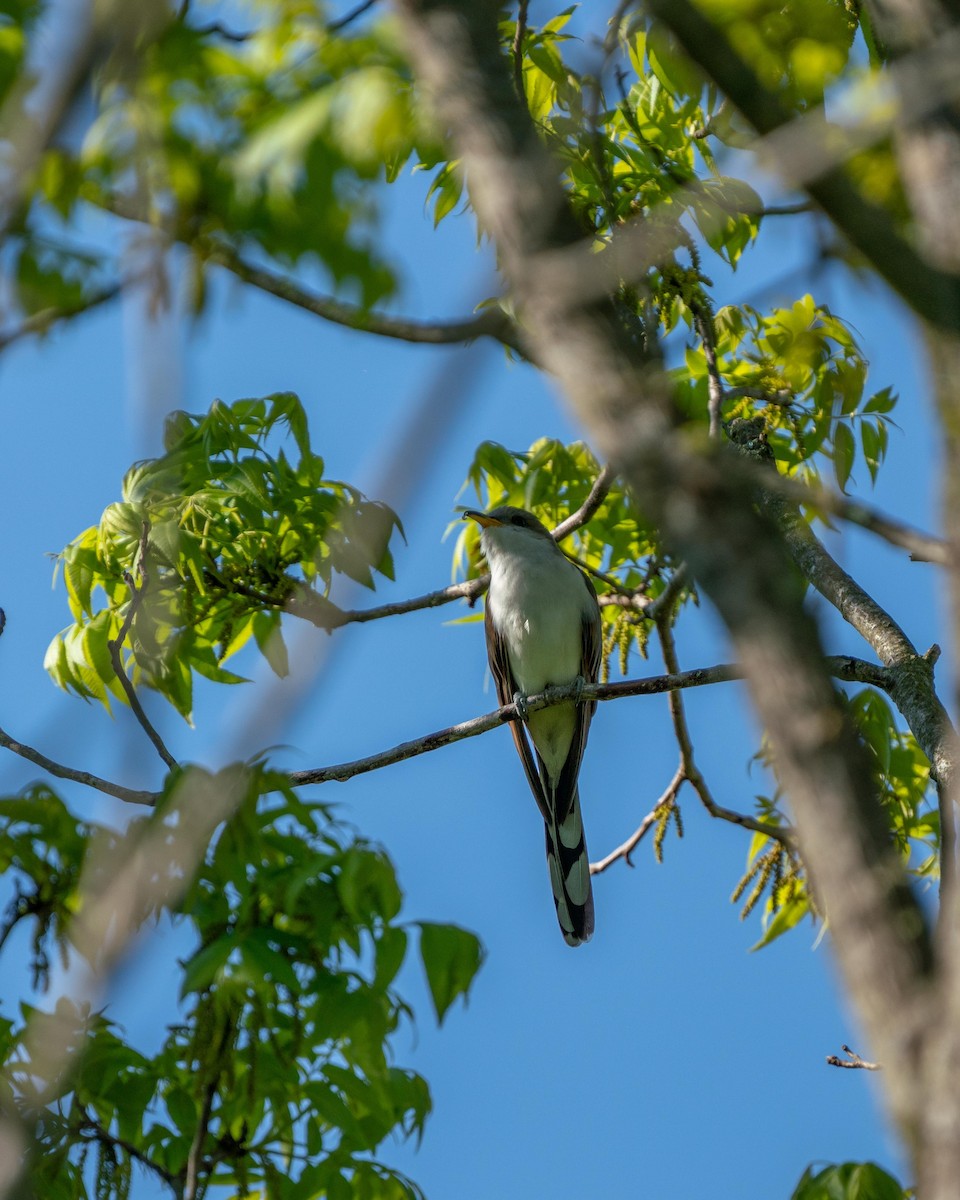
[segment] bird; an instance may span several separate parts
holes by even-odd
[[[567,558],[543,523],[526,509],[505,505],[487,511],[465,510],[462,518],[479,524],[481,549],[491,572],[485,610],[485,629],[488,658],[500,706],[516,702],[521,718],[509,724],[527,779],[545,823],[547,860],[559,924],[566,943],[574,947],[590,939],[594,929],[594,905],[578,787],[581,762],[596,702],[566,702],[526,715],[524,699],[549,687],[597,681],[601,656],[601,619],[596,593],[584,572]],[[532,753],[525,728],[533,744]]]

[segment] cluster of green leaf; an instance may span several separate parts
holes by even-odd
[[[344,834],[321,805],[299,801],[281,776],[257,766],[232,769],[230,787],[242,771],[245,795],[235,814],[216,835],[171,915],[194,946],[182,966],[180,1008],[159,1051],[147,1056],[125,1040],[114,1021],[62,997],[50,1011],[22,1004],[19,1022],[0,1020],[0,1102],[30,1125],[37,1143],[30,1162],[33,1192],[53,1200],[126,1198],[134,1165],[180,1195],[189,1169],[209,1184],[230,1185],[238,1196],[281,1195],[289,1199],[420,1196],[416,1185],[372,1157],[388,1136],[420,1136],[431,1105],[425,1080],[391,1062],[390,1039],[410,1010],[395,990],[395,979],[408,953],[409,929],[398,922],[402,896],[390,861],[380,849]],[[0,857],[21,886],[8,922],[35,921],[35,972],[46,978],[47,942],[70,954],[71,917],[98,885],[97,874],[129,850],[152,823],[169,820],[191,794],[196,769],[176,777],[158,810],[131,823],[123,833],[78,823],[54,793],[44,788],[0,803]],[[477,938],[453,926],[424,924],[419,927],[419,950],[439,1020],[468,989],[482,958]],[[47,1062],[45,1046],[73,1046],[66,1060]],[[226,786],[225,777],[205,777],[205,786]]]
[[[122,500],[107,507],[98,526],[87,528],[59,556],[74,623],[53,640],[45,664],[57,685],[109,706],[110,695],[125,699],[114,659],[118,653],[132,682],[156,689],[188,720],[192,709],[194,672],[221,684],[242,681],[222,664],[253,638],[278,674],[286,674],[287,658],[280,628],[282,610],[297,595],[322,604],[337,572],[373,589],[375,571],[392,578],[393,564],[388,542],[400,521],[387,506],[367,500],[352,486],[324,478],[324,461],[311,450],[306,416],[297,396],[285,393],[262,399],[214,404],[205,416],[175,413],[167,421],[164,456],[135,465],[123,479]],[[292,462],[278,442],[284,430],[292,436],[297,455]]]
[[[225,20],[222,5],[199,1],[189,6],[144,6],[139,17],[131,12],[128,32],[137,53],[121,39],[95,75],[95,112],[78,144],[74,138],[47,149],[39,164],[31,197],[12,225],[18,303],[24,312],[66,307],[92,290],[114,258],[74,249],[64,236],[83,204],[153,223],[192,249],[194,307],[203,307],[208,262],[220,248],[258,252],[282,264],[319,267],[324,277],[369,307],[395,291],[394,274],[376,236],[378,208],[376,182],[395,175],[414,151],[425,162],[441,158],[436,136],[422,116],[391,20],[331,28],[324,3],[283,0],[237,8]],[[0,16],[0,88],[22,85],[39,4],[16,3]]]
[[[601,254],[618,226],[637,218],[672,229],[675,246],[639,280],[619,289],[618,302],[642,330],[665,337],[678,409],[691,423],[707,423],[711,360],[716,360],[719,384],[728,394],[721,415],[725,418],[762,416],[781,469],[816,478],[822,471],[819,459],[827,460],[841,489],[845,490],[859,453],[873,481],[886,453],[889,420],[897,398],[887,389],[865,395],[867,365],[847,323],[808,296],[766,315],[747,305],[716,311],[694,234],[733,267],[759,231],[764,205],[752,186],[721,173],[716,153],[738,143],[738,133],[716,95],[659,24],[632,13],[619,33],[635,74],[632,82],[619,73],[616,100],[603,94],[596,79],[563,58],[571,37],[564,31],[574,9],[568,9],[539,28],[525,28],[520,40],[525,98],[533,119],[561,164],[571,205]],[[801,0],[786,7],[769,3],[729,4],[718,14],[765,80],[791,108],[801,111],[818,101],[848,60],[856,22],[846,7],[831,0]],[[445,163],[433,181],[436,221],[454,210],[461,193],[454,165]],[[509,20],[500,26],[505,49],[515,44],[517,25]]]
[[[865,398],[867,364],[848,326],[807,294],[788,308],[776,308],[766,317],[748,305],[723,307],[712,319],[714,346],[720,378],[730,397],[723,414],[729,419],[762,415],[773,454],[784,472],[814,479],[819,475],[818,455],[830,461],[838,486],[845,491],[859,450],[873,482],[887,451],[889,415],[898,398],[887,388]],[[690,420],[704,419],[708,402],[708,365],[703,347],[687,347],[684,364],[672,371],[678,403]],[[696,327],[696,295],[685,299],[675,295],[662,311],[663,326],[670,333],[681,320],[690,328]]]

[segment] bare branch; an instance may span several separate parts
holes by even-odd
[[[527,28],[527,14],[530,0],[519,0],[516,26],[512,49],[514,83],[519,101],[527,108],[524,85],[523,72],[523,42]]]
[[[97,790],[125,802],[141,805],[152,806],[156,803],[158,793],[127,788],[104,779],[92,773],[67,767],[52,760],[35,749],[13,738],[0,728],[0,746],[33,763],[52,776],[72,781]]]
[[[798,511],[781,493],[782,478],[774,468],[772,453],[757,421],[731,421],[727,428],[732,442],[764,468],[760,477],[769,476],[774,490],[768,489],[765,482],[755,491],[760,503],[777,522],[793,560],[805,577],[867,641],[889,672],[891,696],[929,760],[933,778],[948,787],[956,772],[957,736],[936,691],[933,678],[934,655],[921,655],[894,618],[838,564]]]
[[[490,337],[529,358],[520,330],[503,309],[495,306],[486,308],[473,317],[457,321],[422,321],[373,312],[309,290],[285,276],[248,262],[234,250],[218,243],[215,247],[203,247],[209,260],[227,269],[244,282],[332,323],[351,329],[418,344],[453,345],[472,341],[480,337]]]
[[[178,1181],[175,1175],[127,1140],[112,1134],[83,1110],[83,1115],[77,1127],[78,1133],[87,1140],[99,1142],[117,1150],[121,1150],[132,1159],[164,1181],[168,1186],[175,1187]]]
[[[680,752],[681,768],[685,779],[692,785],[704,807],[710,815],[756,832],[762,832],[786,845],[794,844],[794,831],[763,822],[718,805],[714,799],[706,782],[696,763],[683,701],[679,691],[672,689],[668,693],[668,704],[675,735]],[[671,613],[667,607],[659,612],[656,624],[664,665],[673,678],[681,676],[672,629],[670,623]]]
[[[516,705],[510,704],[483,715],[417,738],[364,758],[330,766],[290,772],[289,778],[293,786],[303,786],[333,781],[342,782],[486,732],[519,717]],[[744,675],[737,665],[722,665],[608,684],[589,684],[553,688],[526,698],[526,712],[533,712],[574,699],[608,701],[632,696],[655,695],[682,689],[738,680]],[[866,682],[883,688],[888,682],[884,670],[872,664],[849,657],[833,657],[826,660],[829,670],[839,679]],[[769,827],[714,804],[712,815],[750,829],[770,833]]]
[[[53,325],[97,308],[115,299],[129,281],[115,281],[92,293],[75,303],[41,310],[25,318],[19,325],[0,333],[0,351],[4,350],[10,345],[26,337],[47,332]]]
[[[474,578],[410,599],[358,610],[342,610],[306,586],[299,587],[284,606],[285,610],[329,632],[348,624],[363,623],[445,605],[459,599],[465,599],[472,605],[486,589],[489,583],[489,574]]]
[[[615,479],[615,473],[609,465],[605,465],[601,470],[582,506],[566,518],[551,531],[554,539],[559,542],[573,532],[589,522],[602,505]]]
[[[331,22],[326,25],[326,33],[333,33],[338,32],[347,27],[376,4],[379,0],[364,0],[352,10],[343,16]]]
[[[622,843],[603,858],[590,864],[590,875],[600,874],[622,858],[628,867],[633,867],[631,856],[636,847],[655,823],[664,807],[674,802],[682,784],[686,777],[682,763],[662,795],[634,832]]]
[[[862,1069],[871,1071],[882,1070],[881,1064],[868,1062],[846,1045],[842,1045],[842,1049],[849,1058],[843,1059],[835,1055],[830,1055],[826,1057],[827,1064],[836,1067],[850,1069]]]
[[[917,529],[878,511],[858,500],[843,495],[824,486],[783,475],[778,472],[775,479],[768,482],[769,489],[793,501],[847,521],[908,552],[914,561],[949,566],[952,561],[950,545],[946,540]],[[726,394],[733,395],[733,388]]]

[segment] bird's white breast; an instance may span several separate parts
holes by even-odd
[[[491,583],[488,602],[495,627],[506,642],[512,671],[518,687],[526,694],[533,694],[548,686],[572,682],[581,672],[583,618],[590,614],[589,599],[578,571],[556,548],[526,531],[497,530],[499,538],[485,537],[485,549],[491,572]]]

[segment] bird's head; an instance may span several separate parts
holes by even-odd
[[[550,532],[540,520],[529,511],[515,506],[503,505],[486,512],[478,510],[464,510],[462,519],[475,521],[480,527],[482,551],[490,562],[491,551],[494,555],[535,554],[539,557],[545,552],[558,550]]]
[[[478,510],[465,510],[462,515],[462,519],[475,521],[481,528],[482,533],[493,530],[517,530],[538,537],[553,540],[549,531],[535,515],[525,509],[508,505],[503,505],[486,512]]]

